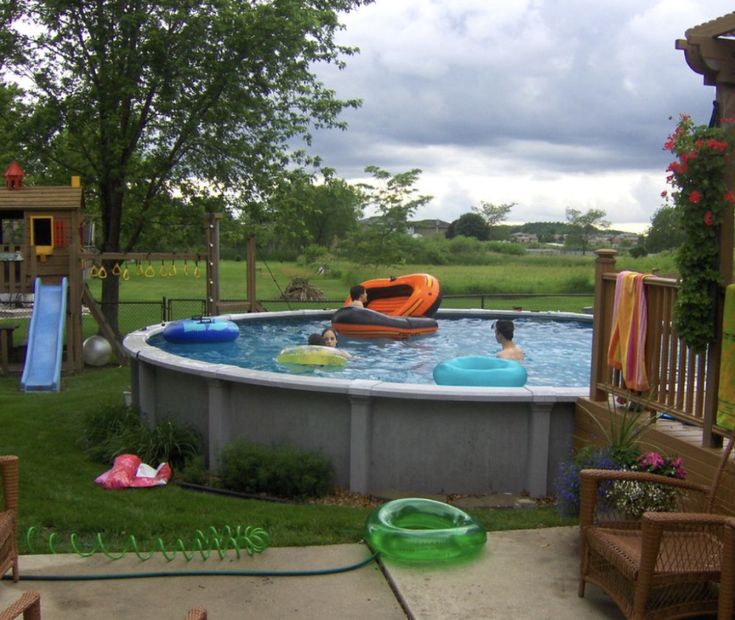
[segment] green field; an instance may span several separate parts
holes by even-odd
[[[326,264],[326,273],[318,273],[319,265],[307,265],[294,262],[258,261],[256,267],[256,296],[267,310],[275,311],[304,308],[330,309],[342,304],[351,285],[367,279],[420,272],[432,273],[440,280],[444,297],[442,308],[479,308],[509,310],[580,312],[593,305],[594,255],[527,255],[517,256],[497,254],[495,263],[487,265],[445,265],[407,264],[396,267],[376,269],[341,261]],[[135,264],[128,264],[129,279],[120,283],[120,330],[124,333],[168,319],[188,318],[203,313],[206,288],[204,265],[200,265],[199,277],[195,277],[193,264],[175,263],[176,275],[171,276],[173,264],[151,264],[152,278],[141,275]],[[222,261],[220,267],[220,296],[222,300],[244,301],[246,297],[246,262]],[[669,274],[674,271],[672,255],[668,254],[638,259],[619,257],[617,268]],[[326,302],[295,302],[282,300],[281,295],[293,278],[304,278],[323,292]],[[0,312],[0,322],[12,323],[20,326],[15,335],[16,345],[25,342],[28,319],[3,317]],[[101,297],[101,280],[92,277],[88,283],[96,300]],[[88,315],[84,320],[85,336],[97,333],[98,326]]]

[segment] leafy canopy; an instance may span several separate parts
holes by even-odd
[[[345,127],[337,118],[344,106],[359,106],[358,100],[340,100],[311,71],[318,62],[341,64],[355,49],[336,44],[335,34],[341,27],[337,14],[355,9],[371,0],[105,0],[18,0],[0,10],[1,47],[13,44],[14,54],[2,58],[5,68],[24,78],[33,112],[25,118],[26,144],[39,155],[39,167],[60,167],[83,178],[88,206],[99,209],[102,226],[101,249],[111,251],[135,247],[151,213],[172,196],[180,196],[183,204],[194,196],[219,195],[228,205],[246,208],[266,198],[288,163],[309,164],[317,160],[291,146],[300,138],[308,147],[313,127]],[[107,279],[103,289],[103,303],[116,301],[117,280]]]
[[[364,195],[364,204],[366,208],[372,207],[377,215],[369,219],[364,229],[351,240],[351,250],[347,253],[359,262],[366,262],[376,265],[390,265],[406,260],[409,246],[405,239],[408,228],[408,220],[418,208],[426,204],[433,198],[429,195],[419,195],[415,185],[421,173],[421,169],[414,169],[404,172],[393,174],[372,164],[364,169],[374,177],[373,183],[363,183],[360,187]]]

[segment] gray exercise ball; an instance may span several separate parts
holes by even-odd
[[[104,366],[108,364],[112,356],[112,348],[108,340],[98,335],[94,335],[84,340],[82,349],[83,359],[84,363],[89,366]]]

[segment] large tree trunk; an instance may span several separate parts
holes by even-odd
[[[103,234],[102,252],[120,252],[120,233],[122,220],[124,179],[108,179],[101,183],[101,198]],[[112,271],[116,262],[107,260],[102,262],[108,276],[102,281],[102,296],[101,301],[103,313],[110,327],[119,335],[119,278],[113,275]]]

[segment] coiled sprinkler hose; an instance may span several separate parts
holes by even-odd
[[[99,532],[95,535],[93,547],[87,551],[79,548],[78,536],[74,532],[70,537],[70,543],[74,553],[82,557],[89,557],[99,552],[112,560],[118,560],[131,551],[142,561],[149,560],[158,550],[169,563],[176,557],[177,552],[181,552],[188,563],[198,552],[205,561],[212,555],[214,548],[220,559],[224,558],[231,545],[239,559],[242,549],[250,556],[264,551],[270,545],[270,538],[266,531],[257,527],[238,527],[234,530],[226,525],[221,532],[212,526],[205,530],[209,536],[201,530],[197,530],[193,550],[187,550],[181,538],[177,540],[172,551],[168,550],[160,537],[156,540],[153,551],[141,552],[134,536],[130,535],[123,550],[119,552],[110,552],[106,547]],[[379,554],[372,552],[367,558],[349,565],[332,568],[308,570],[206,570],[101,574],[63,575],[21,575],[20,581],[81,581],[176,577],[230,576],[261,577],[292,577],[329,575],[347,572],[361,568],[376,560]],[[27,530],[25,538],[29,553],[36,553],[32,541],[37,534],[35,526]],[[55,554],[58,536],[52,533],[47,542],[50,553]],[[5,575],[2,579],[10,579],[11,575]]]
[[[257,527],[244,527],[238,526],[234,529],[226,525],[221,532],[211,525],[207,530],[196,530],[192,548],[188,550],[182,539],[177,539],[172,548],[168,549],[161,538],[156,539],[151,551],[141,551],[135,536],[131,534],[120,552],[111,552],[103,541],[101,533],[96,533],[91,549],[81,549],[77,533],[70,534],[70,544],[73,552],[81,557],[89,557],[100,552],[110,560],[119,560],[132,551],[141,561],[147,561],[158,551],[168,562],[173,561],[180,552],[188,563],[197,553],[206,561],[215,551],[221,561],[231,548],[239,560],[243,550],[250,556],[264,551],[270,544],[269,536],[264,529]],[[38,534],[36,528],[32,526],[27,530],[25,538],[29,553],[36,553],[32,539]],[[50,553],[55,555],[58,536],[55,532],[50,534],[47,542]]]

